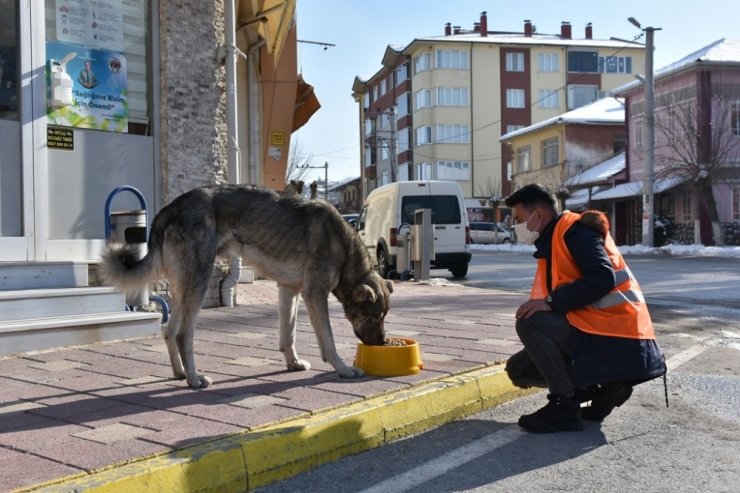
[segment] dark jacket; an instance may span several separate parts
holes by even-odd
[[[601,298],[615,287],[614,271],[604,248],[604,239],[608,231],[608,225],[603,215],[586,212],[565,234],[564,243],[584,276],[570,284],[553,288],[549,279],[552,237],[559,215],[543,230],[535,243],[536,249],[535,258],[543,258],[547,261],[548,287],[552,300],[551,307],[554,312],[562,313],[588,305]],[[571,352],[572,376],[574,385],[579,388],[599,383],[618,382],[640,383],[664,375],[666,371],[664,355],[655,340],[612,337],[589,334],[574,328],[569,343]]]

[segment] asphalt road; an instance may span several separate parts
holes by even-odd
[[[533,492],[537,491],[620,492],[740,492],[740,308],[740,259],[635,256],[626,258],[648,298],[660,343],[668,357],[669,371],[667,382],[670,407],[665,406],[663,381],[653,381],[637,387],[631,399],[600,424],[588,424],[585,432],[542,435],[525,433],[515,424],[519,415],[533,411],[545,403],[545,393],[538,393],[393,444],[347,458],[260,490],[265,493],[314,491],[373,492]],[[535,267],[530,255],[476,252],[466,285],[518,291],[527,291]]]

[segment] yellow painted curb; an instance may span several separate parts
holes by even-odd
[[[310,416],[239,433],[150,458],[21,489],[15,492],[96,492],[105,493],[244,492],[290,477],[325,463],[387,443],[480,411],[528,393],[513,386],[501,364],[456,375]]]

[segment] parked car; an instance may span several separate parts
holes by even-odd
[[[396,267],[398,233],[402,225],[412,225],[414,221],[414,210],[427,208],[432,210],[431,220],[434,230],[434,259],[430,263],[430,268],[449,269],[454,277],[465,277],[471,257],[469,241],[468,219],[463,196],[459,185],[453,181],[406,181],[392,183],[375,189],[369,194],[361,211],[357,229],[381,275],[386,277],[391,270],[402,271],[405,266]]]
[[[470,222],[470,235],[473,243],[484,244],[492,244],[511,243],[512,239],[511,232],[506,230],[498,224],[493,222]]]
[[[356,227],[358,219],[359,219],[359,214],[357,213],[351,213],[347,214],[342,214],[342,217],[349,223],[354,227]]]

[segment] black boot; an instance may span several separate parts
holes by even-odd
[[[521,416],[518,422],[519,426],[529,431],[537,433],[547,433],[563,431],[579,431],[583,430],[580,411],[580,404],[577,400],[562,395],[552,394],[548,394],[548,404],[542,408],[531,414]]]
[[[599,390],[593,394],[591,405],[582,409],[582,416],[584,420],[600,422],[609,415],[615,407],[619,407],[629,399],[632,393],[632,387],[628,385],[620,383],[602,384]]]

